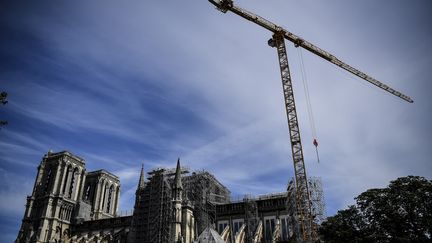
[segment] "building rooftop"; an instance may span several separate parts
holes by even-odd
[[[195,243],[225,243],[225,242],[219,234],[213,229],[209,227],[207,227],[194,242]]]
[[[44,157],[48,159],[50,159],[63,156],[67,156],[71,158],[72,158],[78,162],[82,163],[80,164],[85,164],[85,160],[67,151],[63,151],[57,152],[55,153],[51,151],[53,150],[49,150],[47,154]]]
[[[92,171],[87,173],[87,176],[96,176],[102,174],[106,175],[118,181],[119,181],[119,177],[103,169],[99,169],[101,170]]]

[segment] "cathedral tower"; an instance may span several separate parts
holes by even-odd
[[[37,174],[33,190],[32,195],[27,197],[27,201],[26,208],[19,234],[16,240],[17,243],[26,242],[59,242],[59,240],[67,240],[70,235],[70,226],[73,220],[76,207],[82,196],[82,190],[85,179],[85,164],[84,160],[65,151],[57,153],[49,151],[43,158],[37,170]]]
[[[80,210],[83,211],[81,216],[85,219],[96,219],[111,218],[116,216],[117,212],[120,193],[120,182],[118,177],[109,172],[105,170],[98,170],[87,173],[86,177],[86,181],[83,194],[82,200],[90,206],[90,212],[85,212],[88,210]]]

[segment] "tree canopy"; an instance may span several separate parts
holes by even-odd
[[[5,92],[1,92],[0,95],[0,103],[4,105],[8,103],[7,99],[7,95],[9,95]],[[0,120],[0,129],[1,127],[2,126],[6,125],[9,123],[6,121]]]
[[[322,239],[326,242],[425,242],[432,242],[432,181],[428,180],[423,177],[415,176],[409,176],[407,177],[402,177],[390,182],[388,187],[380,189],[370,189],[356,197],[356,204],[348,207],[348,209],[338,211],[336,215],[328,218],[320,227],[320,232]]]

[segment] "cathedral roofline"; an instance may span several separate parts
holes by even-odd
[[[111,178],[119,182],[120,181],[119,177],[103,169],[99,169],[101,170],[92,171],[87,173],[87,176],[94,176],[99,175],[103,174],[101,175],[106,175]]]
[[[196,170],[198,171],[193,171],[189,177],[196,176],[206,176],[210,178],[220,186],[227,190],[227,191],[232,192],[224,185],[210,172],[206,170]]]
[[[85,164],[85,160],[73,154],[68,151],[63,151],[57,152],[55,153],[50,150],[47,154],[45,154],[44,158],[47,159],[51,159],[60,157],[65,156],[67,156],[82,164],[83,165]]]

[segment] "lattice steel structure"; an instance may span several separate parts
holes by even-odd
[[[293,89],[289,67],[287,53],[283,33],[275,33],[272,38],[268,42],[269,45],[277,49],[278,57],[279,62],[284,96],[286,111],[288,122],[290,136],[292,156],[294,165],[296,188],[296,205],[298,221],[301,228],[302,235],[305,242],[308,242],[311,237],[312,231],[311,202],[309,196],[309,192],[306,171],[303,154],[299,127],[298,122]]]
[[[324,196],[322,183],[321,178],[317,177],[308,177],[308,184],[311,202],[311,227],[313,234],[311,234],[311,238],[312,242],[316,242],[318,239],[318,234],[316,234],[318,226],[326,219],[326,214]],[[291,228],[290,230],[293,234],[290,237],[296,238],[297,242],[302,240],[300,220],[298,218],[297,212],[296,193],[296,189],[294,180],[292,179],[288,184],[287,190],[288,194],[287,206],[289,215],[288,222]]]

